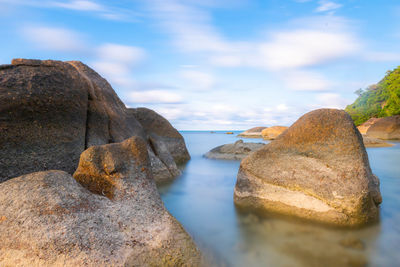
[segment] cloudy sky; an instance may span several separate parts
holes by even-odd
[[[400,65],[400,2],[396,0],[284,0],[130,0],[112,1],[90,0],[0,0],[0,63],[7,64],[14,58],[28,58],[70,60],[79,60],[91,66],[109,81],[128,107],[146,106],[155,110],[170,120],[174,126],[181,130],[220,130],[245,129],[255,126],[290,125],[301,115],[311,110],[322,107],[343,108],[355,100],[354,91],[379,81],[387,71]]]

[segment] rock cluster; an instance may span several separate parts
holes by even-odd
[[[232,144],[227,144],[219,146],[211,150],[204,155],[207,158],[217,159],[236,160],[241,160],[250,154],[250,153],[255,151],[259,149],[265,145],[264,143],[246,143],[241,140],[239,140]]]
[[[368,137],[381,139],[388,140],[400,140],[400,115],[395,115],[397,116],[393,116],[375,119],[371,122],[372,119],[361,125],[359,128],[363,127],[365,124],[370,123],[369,127],[367,129],[366,134]]]
[[[78,168],[73,177],[64,171],[47,171],[28,174],[0,183],[0,210],[3,219],[0,223],[0,234],[2,238],[0,245],[0,266],[199,266],[204,260],[190,237],[181,226],[166,210],[159,196],[152,174],[146,143],[141,137],[133,137],[123,142],[91,147],[81,154]]]
[[[11,65],[0,65],[0,129],[2,133],[0,140],[2,147],[0,151],[0,182],[18,176],[32,172],[55,169],[62,170],[72,174],[75,170],[78,164],[80,154],[89,146],[120,142],[132,136],[139,136],[146,140],[148,150],[150,154],[154,177],[158,182],[170,179],[179,174],[178,164],[187,161],[190,157],[182,137],[163,117],[153,111],[146,109],[127,109],[108,82],[92,69],[78,61],[65,62],[48,60],[43,61],[39,60],[14,59]]]
[[[262,130],[263,130],[267,127],[255,127],[250,129],[249,129],[243,132],[238,135],[239,137],[256,138],[261,138],[262,136]]]
[[[352,119],[346,112],[332,109],[321,109],[305,114],[287,130],[275,140],[242,160],[238,174],[234,195],[235,203],[240,207],[263,209],[270,212],[293,216],[324,223],[343,226],[357,226],[379,220],[379,205],[382,201],[379,188],[379,180],[371,171],[367,155],[359,132],[354,125]]]

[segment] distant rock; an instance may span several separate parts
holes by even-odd
[[[190,237],[176,220],[165,209],[154,182],[147,153],[147,144],[139,137],[133,137],[122,143],[91,147],[82,154],[78,169],[74,175],[76,180],[64,171],[50,171],[33,173],[8,180],[0,184],[0,207],[2,218],[0,224],[0,235],[3,239],[0,243],[0,266],[11,266],[198,266],[202,261],[201,255]]]
[[[20,175],[38,171],[54,169],[62,170],[72,174],[75,170],[78,164],[80,154],[89,146],[120,142],[133,136],[139,136],[146,140],[154,169],[154,177],[158,182],[173,178],[180,173],[176,165],[187,161],[190,157],[182,137],[165,119],[150,109],[138,109],[134,112],[126,107],[108,82],[92,69],[78,61],[65,62],[49,60],[14,59],[11,65],[0,65],[0,140],[2,147],[0,151],[0,182]]]
[[[371,126],[380,119],[378,118],[372,118],[370,119],[357,127],[361,134],[365,135],[370,126]]]
[[[267,127],[254,127],[239,134],[238,136],[242,137],[253,138],[262,138],[262,130],[263,130]]]
[[[377,119],[368,129],[365,134],[369,137],[382,139],[387,140],[400,140],[400,115],[395,115],[397,116],[386,117]]]
[[[250,153],[255,151],[259,149],[265,145],[264,143],[245,143],[241,140],[239,140],[232,144],[227,144],[219,146],[211,150],[204,155],[207,158],[217,159],[234,160],[241,160],[250,154]]]
[[[238,175],[234,193],[235,203],[240,207],[259,209],[263,209],[270,212],[299,217],[305,219],[328,224],[344,226],[357,226],[377,221],[379,217],[379,205],[382,201],[379,188],[379,179],[372,173],[361,137],[351,118],[346,112],[333,109],[320,109],[308,113],[303,116],[275,140],[242,160]]]
[[[234,134],[233,132],[227,132],[225,133],[229,135]]]
[[[277,137],[287,129],[289,128],[285,126],[274,126],[266,128],[261,132],[263,139],[270,140],[276,139]]]
[[[367,147],[390,147],[394,145],[390,143],[388,143],[380,139],[368,137],[364,135],[363,134],[363,138],[364,146]]]

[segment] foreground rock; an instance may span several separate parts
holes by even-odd
[[[262,209],[270,212],[293,216],[318,222],[342,226],[357,226],[377,221],[379,217],[379,210],[378,206],[381,202],[378,178],[372,174],[365,149],[359,132],[354,125],[352,119],[346,112],[332,109],[320,109],[308,113],[303,116],[274,141],[248,156],[241,162],[234,194],[235,203],[240,207]]]
[[[397,116],[386,117],[377,119],[368,129],[365,134],[369,137],[382,139],[389,140],[400,140],[400,115],[395,115]]]
[[[234,144],[227,144],[219,146],[211,150],[204,155],[207,158],[217,159],[234,160],[241,160],[250,154],[250,153],[255,151],[259,149],[265,145],[264,143],[245,143],[241,140],[237,140]]]
[[[363,136],[363,142],[365,147],[390,147],[394,145],[390,143],[388,143],[380,139],[368,137],[364,135]]]
[[[287,129],[289,128],[285,126],[273,126],[271,127],[265,128],[265,129],[261,131],[263,139],[270,140],[271,140],[275,139]]]
[[[14,59],[11,65],[0,65],[0,72],[0,142],[3,146],[0,150],[0,182],[20,175],[43,170],[58,169],[73,174],[78,164],[80,154],[87,148],[94,145],[100,145],[122,141],[133,136],[139,136],[147,140],[149,152],[152,156],[152,163],[154,171],[154,178],[159,181],[172,178],[180,173],[176,165],[190,159],[183,139],[167,121],[152,110],[142,109],[138,112],[127,109],[108,82],[93,70],[81,62],[76,61],[66,62],[48,60],[42,61],[38,60]],[[149,129],[147,119],[164,122],[156,124],[158,128]],[[172,139],[170,133],[176,132]]]
[[[74,176],[81,184],[66,172],[60,171],[37,172],[12,179],[0,184],[0,211],[3,219],[0,223],[0,234],[2,238],[0,245],[0,266],[198,266],[202,260],[199,252],[190,237],[181,226],[164,208],[153,179],[147,152],[147,144],[140,138],[134,137],[122,143],[89,148],[81,156],[79,167]]]
[[[239,134],[238,136],[242,137],[253,138],[262,138],[262,130],[263,130],[267,127],[254,127]]]

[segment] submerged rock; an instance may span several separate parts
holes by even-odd
[[[241,140],[239,140],[232,144],[227,144],[219,146],[211,150],[204,155],[207,158],[217,159],[234,160],[241,160],[250,154],[250,153],[255,151],[259,149],[265,145],[264,143],[245,143]]]
[[[388,143],[380,139],[368,137],[368,136],[363,135],[363,142],[365,147],[390,147],[394,145],[390,143]]]
[[[400,140],[400,115],[395,115],[397,116],[386,117],[377,119],[368,129],[365,134],[369,137],[382,139],[389,140]]]
[[[357,226],[377,221],[379,217],[379,205],[382,201],[379,189],[379,180],[371,171],[360,133],[355,127],[351,118],[346,112],[332,109],[320,109],[308,113],[303,116],[274,141],[248,156],[241,162],[234,193],[234,200],[238,206],[265,210],[271,212],[288,215],[323,223],[344,226]]]
[[[287,129],[289,128],[285,126],[273,126],[271,127],[266,128],[261,132],[262,134],[263,139],[270,140],[276,139],[277,137]]]
[[[134,112],[126,107],[108,82],[92,69],[78,61],[65,62],[49,60],[14,59],[11,65],[0,65],[0,72],[0,142],[2,146],[0,153],[0,182],[20,175],[38,171],[54,169],[62,170],[72,174],[75,170],[78,164],[80,154],[87,148],[94,145],[100,145],[122,141],[133,136],[140,136],[147,141],[149,152],[153,158],[154,165],[154,177],[157,181],[172,178],[180,173],[175,163],[185,163],[190,157],[181,135],[170,125],[168,121],[150,109],[138,109]]]
[[[243,132],[238,135],[239,137],[256,138],[262,138],[262,130],[263,130],[267,127],[256,127],[249,129]]]
[[[9,266],[185,266],[199,266],[203,260],[200,253],[190,237],[181,226],[166,210],[160,198],[153,179],[147,152],[147,144],[139,137],[134,137],[122,143],[91,147],[82,154],[78,169],[74,175],[75,179],[64,171],[50,171],[33,173],[8,180],[0,184],[0,207],[2,218],[0,225],[0,234],[2,238],[0,245],[0,265]]]

